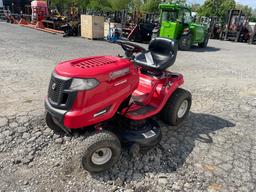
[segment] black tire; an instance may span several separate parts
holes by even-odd
[[[252,34],[251,38],[249,40],[249,44],[255,44],[256,42],[256,34]]]
[[[208,44],[209,38],[209,34],[207,34],[209,33],[205,34],[204,42],[200,43],[198,43],[198,46],[201,48],[206,48]]]
[[[101,172],[106,170],[110,168],[115,164],[117,163],[120,158],[121,150],[121,144],[117,136],[110,132],[102,131],[104,132],[96,133],[94,134],[85,139],[85,141],[84,145],[82,149],[82,154],[81,159],[82,167],[86,170],[90,172]],[[98,164],[93,163],[92,158],[93,154],[98,150],[102,148],[106,148],[110,149],[112,153],[111,156],[110,160],[109,160],[105,163],[101,165],[96,165]]]
[[[53,120],[51,114],[47,112],[45,117],[46,125],[55,132],[60,133],[64,133],[64,132]]]
[[[192,99],[191,93],[186,90],[179,88],[178,88],[169,99],[166,104],[161,113],[161,118],[163,121],[165,123],[169,125],[176,126],[183,122],[189,113],[190,107],[191,107]],[[188,105],[186,111],[182,117],[178,117],[178,111],[181,105],[186,99],[188,101]]]
[[[222,42],[224,40],[224,36],[223,38],[224,35],[224,32],[222,31],[221,30],[219,37],[219,38]]]
[[[192,41],[192,36],[190,32],[188,35],[182,35],[180,39],[179,40],[179,49],[185,51],[189,51],[191,49]]]

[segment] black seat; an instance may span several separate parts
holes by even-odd
[[[152,71],[159,71],[164,70],[174,64],[175,60],[176,60],[177,50],[178,50],[176,42],[172,40],[163,38],[156,38],[151,41],[149,45],[148,51],[141,53],[136,56],[134,60],[136,64],[142,67],[143,69]]]

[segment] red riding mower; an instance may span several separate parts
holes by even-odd
[[[157,115],[166,123],[170,125],[177,125],[183,121],[189,112],[191,104],[191,94],[186,90],[179,88],[184,82],[182,74],[170,72],[165,70],[175,63],[177,52],[177,46],[174,41],[162,38],[156,38],[150,42],[148,50],[130,42],[120,41],[116,42],[125,50],[125,57],[101,56],[84,58],[63,62],[57,65],[52,75],[46,100],[45,99],[46,117],[47,124],[52,130],[61,129],[67,133],[71,133],[76,129],[84,128],[88,130],[93,130],[93,134],[87,138],[81,159],[83,167],[90,172],[99,172],[108,169],[118,161],[121,153],[121,143],[128,147],[132,151],[137,151],[148,149],[158,144],[161,138],[161,131],[157,122],[151,118]]]

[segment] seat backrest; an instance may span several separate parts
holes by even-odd
[[[168,65],[167,63],[164,64],[166,65],[161,67],[165,68],[169,67],[172,65],[173,65],[176,59],[178,49],[177,44],[175,40],[172,40],[164,38],[156,38],[152,40],[151,39],[148,50],[153,53],[157,54],[157,55],[165,57],[169,57],[168,61]]]

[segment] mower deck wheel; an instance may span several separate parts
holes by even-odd
[[[99,133],[95,133],[84,140],[84,142],[82,148],[81,162],[84,169],[90,172],[99,172],[104,171],[112,167],[119,160],[121,152],[121,145],[118,137],[112,133],[110,132],[104,131]]]
[[[179,88],[178,88],[169,99],[166,104],[160,115],[161,115],[161,118],[165,123],[170,125],[175,126],[179,125],[187,116],[189,112],[191,106],[192,98],[191,93],[186,90]]]

